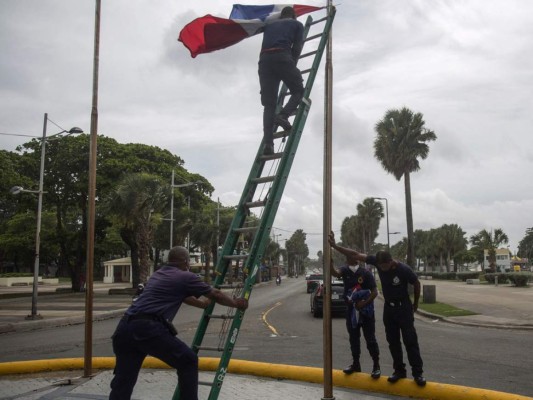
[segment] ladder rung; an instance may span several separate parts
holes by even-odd
[[[195,346],[197,350],[213,351],[217,351],[219,352],[224,351],[224,348],[222,347],[202,346]]]
[[[225,255],[224,258],[226,260],[240,260],[248,258],[248,254],[239,254],[237,255]]]
[[[290,130],[288,131],[281,131],[274,133],[274,139],[284,138],[285,137],[289,136],[290,132]]]
[[[329,17],[327,16],[325,17],[324,17],[315,21],[312,21],[310,24],[310,25],[314,25],[321,22],[326,21]]]
[[[251,202],[245,203],[245,205],[247,208],[264,207],[266,203],[265,201],[254,201],[256,202]]]
[[[252,183],[260,183],[258,184],[270,182],[274,181],[275,177],[276,176],[264,176],[266,177],[255,178],[251,179]],[[255,227],[254,229],[256,229]]]
[[[239,234],[246,233],[255,232],[258,228],[257,226],[253,226],[251,227],[247,227],[237,228],[232,231]]]
[[[309,41],[313,40],[322,36],[322,34],[318,34],[316,35],[310,36],[305,39],[305,41]]]
[[[234,316],[232,315],[223,314],[215,315],[212,314],[207,316],[210,318],[215,319],[223,319],[225,320],[230,319],[234,319]]]
[[[279,152],[281,153],[276,153],[269,155],[264,155],[264,154],[260,156],[260,159],[263,160],[267,160],[265,161],[279,159],[283,156],[283,152]]]
[[[213,382],[209,381],[210,382],[206,381],[198,381],[198,385],[207,386],[213,386]]]
[[[214,286],[218,289],[228,289],[243,288],[244,286],[244,284],[242,283],[240,283],[235,285],[231,284],[226,284],[216,285]]]
[[[308,68],[310,69],[303,70],[302,69],[301,74],[306,74],[310,72],[311,70],[312,72],[312,68]]]
[[[311,56],[316,54],[319,51],[315,50],[317,51],[311,51],[313,52],[306,53],[300,56],[300,58],[303,58]]]

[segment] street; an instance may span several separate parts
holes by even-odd
[[[527,331],[471,327],[432,321],[426,318],[417,318],[415,323],[418,333],[426,378],[430,381],[468,386],[533,396],[533,381],[530,367],[533,363],[533,357],[529,349],[533,348],[533,335]],[[273,284],[260,285],[253,290],[249,307],[245,317],[232,358],[253,361],[321,367],[323,358],[323,342],[322,338],[323,320],[314,318],[310,312],[309,296],[306,292],[304,279],[285,278],[280,286]],[[2,350],[0,362],[56,358],[83,357],[84,325],[71,326],[0,335]],[[351,363],[348,340],[343,316],[337,316],[332,319],[333,357],[333,368],[341,369]],[[93,323],[93,357],[113,356],[110,338],[119,319],[110,319]],[[184,305],[174,322],[179,332],[179,337],[190,344],[202,311]],[[376,330],[381,352],[382,374],[389,376],[392,372],[392,364],[381,319],[383,302],[379,298],[376,302]],[[371,368],[371,361],[362,338],[362,355],[361,360],[363,371],[369,373]],[[219,339],[216,331],[211,332],[216,325],[213,321],[204,341],[205,345],[217,344]],[[199,356],[214,357],[219,354],[202,352]]]

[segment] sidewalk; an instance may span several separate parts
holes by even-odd
[[[109,384],[112,378],[112,371],[108,370],[100,373],[91,379],[79,378],[59,380],[55,378],[46,378],[15,380],[0,380],[0,398],[5,398],[21,400],[39,399],[84,400],[107,399],[109,395]],[[322,385],[313,383],[275,380],[275,379],[228,374],[219,396],[219,400],[235,400],[239,399],[254,400],[276,400],[283,399],[298,400],[319,399],[324,395]],[[132,397],[136,400],[170,400],[173,395],[177,381],[176,374],[170,370],[150,370],[142,369]],[[333,393],[336,400],[372,400],[401,399],[404,397],[375,393],[371,394],[352,389],[334,388]],[[207,399],[209,394],[209,386],[199,386],[199,399]],[[213,381],[212,374],[200,372],[200,381]]]
[[[421,285],[435,285],[437,301],[479,313],[473,316],[442,318],[419,312],[420,317],[439,318],[451,323],[507,329],[533,329],[533,288],[517,288],[506,285],[469,285],[459,282],[423,280]],[[0,333],[24,331],[83,322],[85,318],[85,293],[55,293],[57,286],[39,286],[38,311],[46,318],[34,320],[23,320],[31,309],[31,287],[0,288]],[[107,369],[98,373],[91,379],[84,378],[60,381],[66,374],[60,371],[38,375],[13,375],[0,380],[0,399],[107,399],[112,371]],[[362,386],[370,390],[361,391],[354,388],[334,387],[333,394],[336,400],[358,399],[366,400],[420,398],[467,400],[485,399],[490,400],[522,400],[531,398],[512,394],[475,389],[431,382],[423,389],[417,388],[410,379],[391,386],[384,378],[374,382],[365,374],[354,374],[360,376],[353,379],[360,385],[362,379],[368,379],[371,386]],[[226,376],[219,400],[235,399],[264,400],[323,398],[324,394],[321,384],[288,379],[276,379],[231,373]],[[176,380],[174,371],[163,369],[142,369],[133,399],[171,399]],[[94,282],[93,314],[94,320],[109,318],[122,314],[131,302],[131,295],[107,295],[110,288],[128,287],[127,283],[112,285]],[[208,397],[209,387],[200,386],[199,398],[204,399]],[[200,381],[210,381],[212,374],[208,372],[201,372]],[[69,376],[78,376],[82,371],[72,371]],[[25,293],[25,297],[8,297]],[[281,367],[272,364],[273,369]]]
[[[514,287],[508,284],[498,286],[485,284],[467,284],[463,282],[435,280],[421,280],[421,285],[436,285],[436,301],[477,313],[477,315],[444,318],[432,315],[419,310],[419,314],[428,317],[443,320],[447,322],[464,325],[478,326],[507,329],[518,329],[529,330],[533,329],[533,287]]]

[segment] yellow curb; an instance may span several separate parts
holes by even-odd
[[[359,373],[347,375],[338,370],[333,370],[333,386],[350,388],[368,392],[376,392],[407,397],[412,397],[431,400],[533,400],[533,398],[515,394],[448,384],[429,382],[424,388],[418,387],[411,378],[402,380],[392,385],[383,377],[374,381],[369,374]],[[323,383],[323,368],[321,368],[256,362],[235,359],[230,361],[228,368],[228,372],[236,374],[257,376],[315,383]],[[53,371],[84,369],[84,358],[67,358],[65,359],[57,359],[13,362],[0,363],[0,375],[19,374]],[[115,365],[115,357],[93,357],[92,362],[92,369],[112,369]],[[204,371],[214,371],[219,367],[219,358],[199,357],[199,370]],[[143,363],[143,368],[160,369],[170,369],[168,365],[157,359],[148,356]]]

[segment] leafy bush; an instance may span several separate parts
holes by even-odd
[[[426,272],[420,271],[416,273],[419,276],[425,276],[432,277],[432,279],[447,280],[455,280],[456,278],[456,273],[454,272],[440,272],[430,271]]]
[[[0,278],[4,278],[19,277],[33,277],[33,274],[29,273],[2,273],[4,274],[0,274]]]
[[[473,271],[469,271],[467,272],[458,272],[456,275],[457,279],[462,281],[464,282],[468,279],[479,279],[481,273],[479,272]]]
[[[492,284],[495,284],[495,278],[498,277],[498,282],[499,284],[503,284],[508,283],[508,275],[510,274],[502,273],[486,273],[485,276],[486,281]]]
[[[524,287],[528,285],[528,281],[532,278],[532,274],[531,273],[523,272],[518,272],[516,273],[511,273],[507,274],[509,279],[515,286],[520,287]]]

